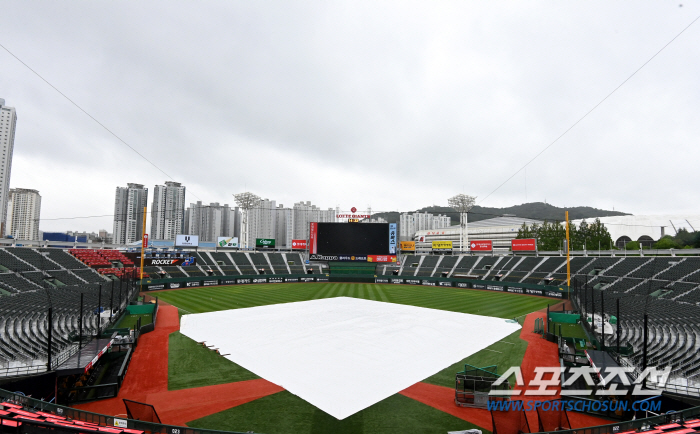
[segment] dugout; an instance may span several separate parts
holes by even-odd
[[[497,372],[497,366],[493,365],[481,368],[465,364],[464,369],[456,374],[455,383],[455,404],[461,407],[488,408],[488,402],[509,400],[508,396],[489,395],[492,391],[505,390],[509,390],[510,386],[507,380],[498,386],[493,384],[500,378]]]

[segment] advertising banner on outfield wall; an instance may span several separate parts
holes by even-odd
[[[218,237],[217,240],[217,247],[224,248],[238,248],[240,247],[238,237]]]
[[[293,238],[292,243],[292,249],[300,249],[305,250],[307,246],[307,241],[305,240],[294,240]]]
[[[537,251],[536,239],[512,239],[511,242],[511,251]]]
[[[175,246],[182,247],[198,247],[198,235],[176,235]]]
[[[403,251],[415,251],[416,249],[416,243],[413,241],[404,241],[400,242],[400,249]]]
[[[195,265],[195,257],[187,257],[183,258],[144,258],[144,266],[191,266]]]
[[[387,263],[391,262],[392,263],[397,262],[397,258],[396,255],[368,255],[367,258],[367,262]]]
[[[435,250],[450,250],[454,247],[452,241],[432,241],[432,249]]]
[[[472,240],[474,241],[470,241],[470,250],[473,251],[492,251],[493,249],[491,240]]]
[[[390,223],[389,226],[389,254],[394,255],[396,254],[397,236],[397,224],[395,223]]]
[[[263,247],[268,248],[274,248],[275,246],[275,239],[268,239],[256,238],[256,247],[259,248]]]

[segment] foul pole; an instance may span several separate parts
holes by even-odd
[[[570,290],[570,253],[569,220],[569,215],[568,211],[565,212],[566,226],[566,247],[567,279],[567,289]]]
[[[145,257],[145,248],[147,243],[146,224],[147,207],[143,207],[143,219],[142,242],[141,256],[140,269],[140,279],[143,280],[144,261]]]

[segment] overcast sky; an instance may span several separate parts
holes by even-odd
[[[233,203],[232,194],[248,190],[288,206],[303,200],[325,207],[407,211],[430,205],[445,205],[449,197],[462,192],[477,196],[480,206],[505,206],[544,200],[558,206],[590,206],[639,214],[697,213],[700,178],[700,22],[695,23],[600,106],[523,171],[487,198],[497,187],[564,132],[700,15],[700,2],[660,1],[397,2],[145,1],[1,1],[0,43],[52,84],[187,189],[187,201]],[[18,114],[11,187],[39,189],[42,199],[42,231],[112,229],[112,218],[52,220],[57,218],[113,214],[115,188],[134,181],[150,188],[169,179],[102,128],[5,51],[0,48],[0,95]]]

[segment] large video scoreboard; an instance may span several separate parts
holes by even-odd
[[[310,223],[309,252],[312,260],[390,262],[395,261],[397,237],[396,230],[396,224],[382,223]],[[384,257],[394,255],[394,259]]]

